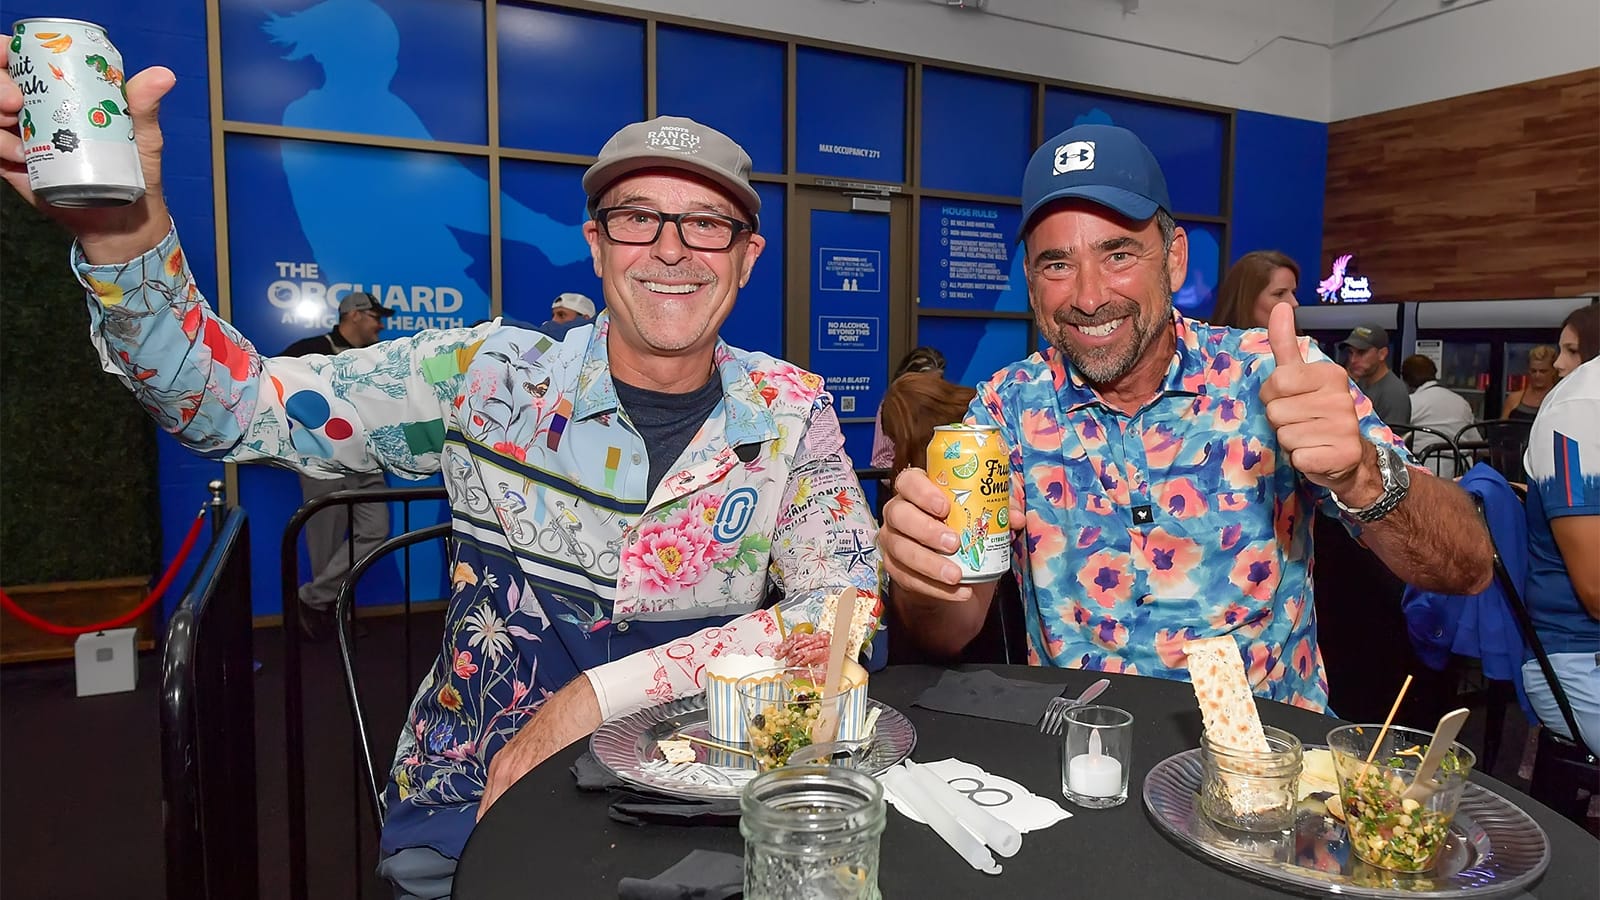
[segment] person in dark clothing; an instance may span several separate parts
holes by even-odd
[[[359,560],[388,537],[390,528],[387,507],[382,503],[360,503],[347,507],[331,507],[315,515],[306,523],[305,532],[313,578],[298,589],[302,608],[299,619],[302,632],[309,640],[322,641],[332,634],[334,623],[333,606],[353,560]],[[383,320],[394,313],[366,292],[351,292],[340,299],[338,324],[328,333],[311,336],[291,344],[279,356],[335,355],[345,350],[377,344]],[[335,491],[387,487],[381,472],[370,472],[329,479],[299,475],[305,502]]]
[[[1348,351],[1345,369],[1371,401],[1379,418],[1388,426],[1407,425],[1411,424],[1411,398],[1404,383],[1391,371],[1388,361],[1388,332],[1379,325],[1363,325],[1354,329],[1340,345]]]

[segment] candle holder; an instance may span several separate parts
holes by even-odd
[[[1073,708],[1067,712],[1062,759],[1062,790],[1065,797],[1074,804],[1085,808],[1102,809],[1118,806],[1127,800],[1133,717],[1126,711],[1110,706],[1089,705]]]

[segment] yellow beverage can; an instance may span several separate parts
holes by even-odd
[[[1009,451],[997,427],[956,424],[936,427],[927,454],[929,476],[952,501],[946,524],[957,532],[960,543],[958,549],[949,557],[961,567],[963,583],[992,581],[1008,570],[1010,563],[1009,495],[1010,491]]]

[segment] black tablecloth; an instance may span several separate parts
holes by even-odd
[[[1202,723],[1188,683],[1112,674],[1112,685],[1099,701],[1133,713],[1135,736],[1128,803],[1109,811],[1081,810],[1062,799],[1060,789],[1059,739],[1040,735],[1035,728],[925,710],[910,704],[942,671],[934,667],[893,667],[872,677],[870,695],[906,714],[918,730],[914,759],[926,761],[955,757],[1012,779],[1064,805],[1074,817],[1045,830],[1025,835],[1021,852],[1003,862],[1003,876],[986,876],[971,869],[930,830],[890,808],[882,845],[880,887],[885,898],[1075,897],[1266,898],[1283,894],[1207,864],[1172,843],[1148,820],[1140,792],[1145,773],[1163,758],[1198,745]],[[623,876],[652,877],[697,848],[743,853],[737,828],[621,825],[607,818],[607,795],[578,792],[567,769],[588,744],[582,741],[545,763],[510,789],[481,821],[462,855],[455,882],[455,900],[543,897],[612,898]],[[1490,777],[1473,777],[1529,812],[1546,829],[1552,848],[1552,864],[1530,894],[1545,900],[1595,897],[1600,842],[1544,806]],[[1308,743],[1322,743],[1337,720],[1279,704],[1259,703],[1264,723],[1291,730]],[[990,666],[1007,677],[1056,682],[1080,691],[1101,675],[1089,671]]]

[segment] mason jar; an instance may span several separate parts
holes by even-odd
[[[1212,821],[1225,827],[1252,833],[1283,831],[1293,828],[1298,794],[1298,784],[1303,764],[1303,751],[1300,738],[1286,731],[1268,725],[1264,731],[1269,750],[1265,752],[1239,750],[1219,744],[1203,733],[1201,741],[1202,783],[1199,797],[1201,811]]]
[[[874,778],[852,769],[810,765],[777,768],[753,778],[742,791],[740,831],[745,841],[744,896],[749,900],[878,900],[879,845],[886,819],[886,807],[881,786]]]

